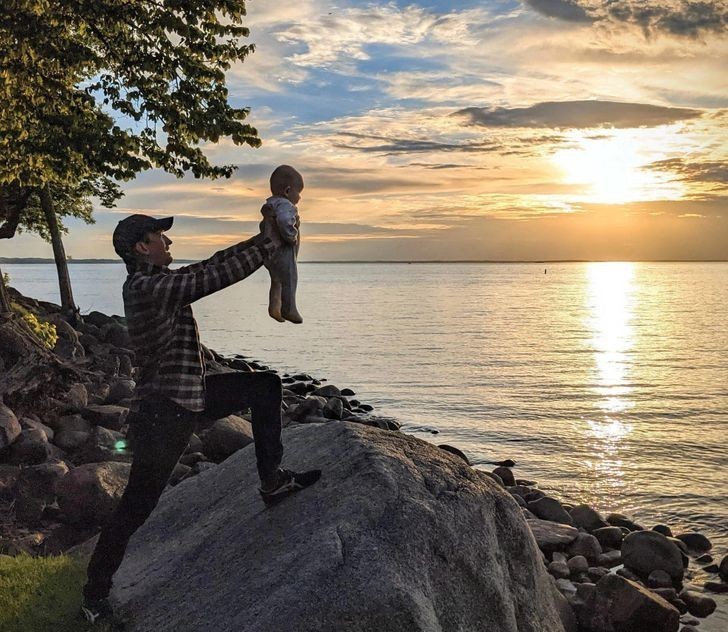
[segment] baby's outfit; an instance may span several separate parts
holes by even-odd
[[[297,209],[286,197],[273,196],[267,199],[261,210],[264,219],[261,223],[261,231],[266,221],[273,221],[277,228],[283,241],[283,245],[274,256],[264,264],[270,273],[271,281],[269,296],[269,316],[280,322],[287,320],[293,323],[302,323],[303,320],[296,307],[297,270],[297,256],[300,244],[300,221]]]

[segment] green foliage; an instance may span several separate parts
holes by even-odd
[[[89,197],[94,194],[84,183],[61,186],[51,186],[53,201],[54,211],[58,219],[58,225],[61,232],[66,235],[68,231],[63,222],[63,218],[68,217],[78,218],[89,224],[95,223],[92,213],[92,205]],[[20,218],[17,232],[34,232],[47,241],[51,242],[51,233],[42,209],[39,192],[34,189],[29,196],[24,210]]]
[[[19,314],[28,325],[34,334],[45,347],[49,349],[53,349],[58,341],[57,329],[55,324],[39,319],[37,315],[16,303],[12,302],[11,305],[12,310]]]
[[[4,632],[87,632],[93,631],[109,632],[109,626],[88,626],[78,618],[82,587],[85,577],[85,565],[83,561],[69,556],[45,557],[36,558],[25,555],[14,557],[0,556],[0,629]]]
[[[41,186],[47,182],[65,185],[83,182],[98,195],[119,196],[114,180],[127,179],[144,169],[160,167],[179,176],[189,170],[197,177],[230,176],[234,166],[212,166],[199,146],[228,136],[235,144],[260,145],[256,130],[243,122],[249,110],[230,106],[224,72],[236,61],[242,61],[254,48],[240,42],[249,32],[242,24],[245,14],[245,0],[4,0],[0,9],[0,97],[3,101],[0,115],[0,185],[16,183],[23,187]]]

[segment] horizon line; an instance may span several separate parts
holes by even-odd
[[[400,264],[443,263],[475,263],[498,264],[505,263],[520,264],[587,263],[726,263],[728,259],[397,259],[381,259],[375,260],[358,259],[354,260],[308,260],[298,261],[299,264],[350,264],[375,263],[379,264],[392,263]],[[17,257],[0,257],[0,264],[55,264],[55,260],[51,258]],[[66,264],[112,264],[125,265],[122,261],[115,259],[80,258],[82,259],[68,259]],[[195,263],[201,261],[200,259],[179,259],[174,263]]]

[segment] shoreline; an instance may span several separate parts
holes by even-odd
[[[29,410],[18,410],[17,421],[20,431],[0,458],[0,497],[14,494],[12,510],[16,524],[25,532],[14,541],[8,542],[7,508],[3,502],[3,553],[55,554],[86,540],[99,526],[88,521],[105,517],[82,509],[91,490],[67,485],[60,499],[47,497],[28,479],[27,472],[42,472],[58,482],[79,467],[100,478],[111,472],[116,478],[116,487],[108,496],[119,496],[130,455],[117,447],[126,437],[125,421],[133,385],[133,353],[128,348],[128,337],[121,317],[110,317],[95,311],[84,317],[86,322],[77,331],[52,312],[59,306],[22,297],[13,291],[13,299],[55,323],[60,335],[55,352],[70,361],[84,363],[97,378],[86,384],[69,384],[69,396],[63,400],[54,400],[41,416]],[[584,505],[571,506],[543,492],[535,482],[515,478],[510,467],[505,462],[488,475],[497,477],[522,510],[546,556],[546,564],[562,593],[577,611],[587,584],[595,585],[606,573],[613,573],[621,561],[615,539],[602,542],[593,533],[600,529],[611,529],[609,537],[616,538],[615,526],[633,533],[653,533],[626,516],[610,515],[606,518]],[[372,406],[358,401],[352,389],[342,389],[305,373],[284,374],[284,427],[298,423],[325,423],[348,421],[394,431],[401,429],[396,419],[375,416]],[[252,441],[249,423],[244,414],[219,420],[196,436],[173,474],[172,485],[209,468]],[[701,541],[701,549],[680,548],[689,592],[697,592],[704,588],[706,577],[718,591],[725,584],[716,578],[720,556],[708,560],[705,542]],[[205,348],[206,361],[211,372],[229,370],[277,371],[237,353],[227,358]],[[720,603],[720,616],[728,616],[728,597],[705,592],[706,597]],[[65,453],[74,467],[51,468],[47,464],[62,460]],[[572,513],[575,509],[589,516],[590,523],[579,524]],[[628,569],[621,575],[631,581],[647,581]],[[681,609],[678,594],[668,594]],[[449,450],[467,461],[467,457],[454,448]],[[581,559],[569,566],[569,560],[583,556],[587,565]],[[557,547],[552,540],[556,532],[560,541]],[[17,467],[15,482],[9,468]],[[704,584],[692,586],[691,581],[700,581]],[[21,464],[7,464],[8,458]]]

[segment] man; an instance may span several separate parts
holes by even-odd
[[[130,417],[134,452],[129,481],[115,513],[101,533],[88,567],[82,613],[89,622],[114,621],[112,609],[107,599],[112,583],[112,576],[120,565],[130,537],[151,514],[200,417],[218,419],[245,408],[251,409],[261,496],[266,505],[272,505],[292,493],[315,483],[320,477],[320,470],[297,473],[280,468],[283,451],[281,440],[281,410],[282,388],[280,378],[272,373],[228,373],[206,377],[197,328],[190,304],[245,278],[254,272],[280,248],[282,241],[270,222],[262,233],[217,253],[205,261],[173,270],[168,267],[173,260],[169,248],[172,242],[164,233],[172,227],[173,218],[157,219],[137,213],[120,221],[113,235],[114,249],[127,265],[128,276],[122,290],[128,328],[139,372]]]

